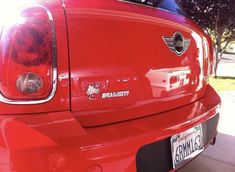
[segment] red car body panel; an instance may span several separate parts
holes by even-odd
[[[208,83],[207,78],[210,73],[210,65],[212,61],[210,40],[194,23],[182,16],[158,9],[150,8],[113,0],[101,0],[81,1],[67,0],[63,1],[37,1],[36,3],[45,7],[52,13],[56,33],[58,82],[57,91],[53,99],[43,104],[29,105],[11,105],[0,102],[0,171],[7,172],[131,172],[137,171],[138,154],[144,146],[165,140],[169,140],[171,136],[203,123],[204,128],[210,127],[210,133],[205,131],[205,147],[216,136],[220,103],[220,98]],[[161,36],[172,36],[176,32],[181,32],[185,38],[191,39],[191,43],[188,49],[181,57],[170,51]],[[97,94],[91,100],[86,93],[88,86],[95,83],[99,85],[101,93],[124,91],[129,91],[129,95],[125,97],[102,99],[102,94]],[[211,128],[210,120],[214,121]],[[173,169],[170,164],[169,171]]]
[[[66,1],[66,6],[70,52],[71,90],[71,105],[72,111],[79,121],[84,126],[93,126],[100,125],[132,119],[159,113],[179,107],[195,101],[204,95],[206,82],[204,78],[208,76],[208,56],[204,55],[203,42],[205,35],[202,31],[186,18],[175,14],[160,10],[154,10],[147,7],[140,6],[117,1],[80,1]],[[181,32],[185,38],[191,39],[190,45],[187,51],[180,57],[170,51],[162,38],[164,36],[172,36],[174,32]],[[92,100],[88,99],[86,92],[88,86],[94,84],[99,84],[100,93]],[[102,99],[102,93],[112,92],[129,91],[128,97]],[[176,81],[171,80],[175,77]]]
[[[33,171],[38,172],[50,172],[54,171],[59,172],[69,171],[70,172],[85,171],[89,168],[96,166],[101,168],[105,172],[129,172],[136,171],[136,153],[142,146],[159,141],[196,125],[204,122],[214,117],[218,112],[218,104],[221,100],[213,98],[218,95],[213,91],[211,87],[208,87],[206,95],[198,101],[187,106],[183,107],[161,114],[111,125],[89,128],[84,128],[79,124],[74,116],[70,111],[40,114],[1,116],[1,164],[0,169],[5,172],[29,172]],[[216,129],[212,135],[216,136]],[[175,114],[180,114],[176,119]]]

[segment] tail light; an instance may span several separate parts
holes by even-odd
[[[207,65],[207,71],[205,72],[204,81],[207,85],[209,82],[209,78],[212,73],[212,70],[213,64],[211,60],[212,59],[214,58],[212,56],[214,55],[211,54],[212,50],[211,51],[212,46],[211,44],[210,37],[206,36],[208,37],[203,37],[203,41],[204,53],[204,65]]]
[[[23,9],[19,12],[20,20],[7,24],[2,27],[0,43],[0,93],[1,91],[0,101],[12,104],[31,104],[42,103],[50,100],[54,95],[56,90],[57,78],[56,55],[55,30],[51,13],[48,10],[41,6],[35,6]]]
[[[214,47],[211,39],[208,35],[207,38],[205,36],[204,41],[205,57],[206,55],[208,62],[208,74],[209,76],[212,75],[213,71],[214,55]]]

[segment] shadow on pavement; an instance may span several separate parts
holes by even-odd
[[[223,58],[220,59],[228,61],[232,61],[232,59],[228,58],[221,57]]]
[[[235,52],[224,52],[224,54],[231,55],[235,55]]]
[[[235,77],[227,76],[217,76],[217,79],[235,79]]]

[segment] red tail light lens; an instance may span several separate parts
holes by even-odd
[[[55,32],[52,17],[48,10],[40,6],[36,6],[32,7],[26,8],[19,12],[20,20],[4,26],[1,33],[0,48],[0,81],[1,101],[8,103],[24,103],[31,104],[43,102],[50,100],[54,96],[56,88],[57,78],[56,55]]]
[[[206,58],[208,61],[208,78],[209,80],[209,76],[212,75],[213,71],[213,63],[214,55],[213,44],[211,38],[208,36],[203,39],[204,45],[204,49],[205,53],[204,54]]]

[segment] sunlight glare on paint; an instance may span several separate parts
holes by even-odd
[[[0,27],[4,26],[5,25],[13,24],[17,23],[21,23],[23,22],[23,18],[20,15],[20,10],[24,7],[31,2],[33,1],[31,0],[0,0]]]

